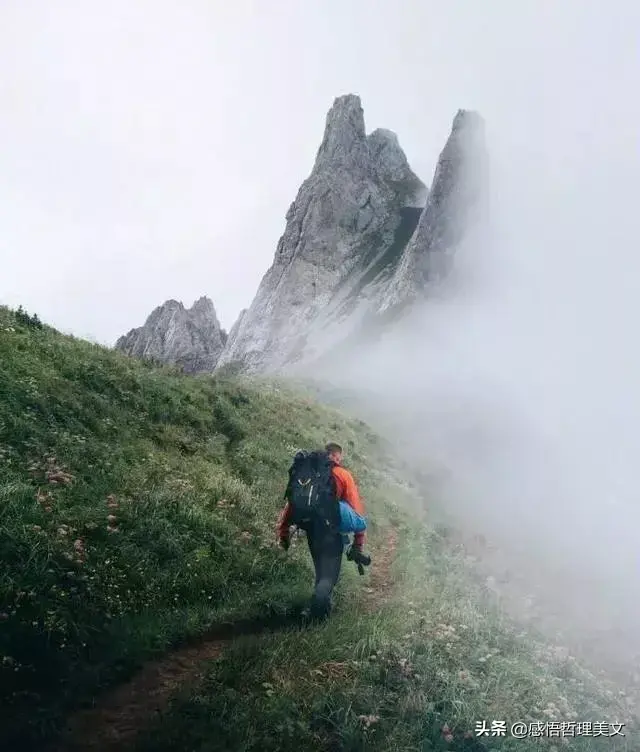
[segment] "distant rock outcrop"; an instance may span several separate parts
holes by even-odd
[[[200,297],[189,310],[180,302],[173,300],[167,301],[152,312],[142,327],[134,329],[117,341],[116,348],[131,356],[154,359],[164,363],[180,366],[186,373],[209,372],[214,371],[227,339],[226,333],[220,326],[213,303],[208,297]]]

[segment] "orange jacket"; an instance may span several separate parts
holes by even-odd
[[[343,467],[338,465],[333,465],[332,472],[336,485],[337,498],[346,502],[359,514],[363,516],[365,515],[364,505],[360,496],[354,479],[351,473]],[[288,500],[280,514],[277,525],[277,534],[280,540],[288,540],[289,534],[290,521],[292,510]],[[358,546],[362,546],[366,538],[366,531],[354,534],[354,543]]]

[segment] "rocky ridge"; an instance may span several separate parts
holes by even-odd
[[[487,168],[484,144],[484,124],[482,118],[473,111],[459,110],[453,121],[451,133],[438,159],[429,197],[416,228],[382,297],[380,311],[399,305],[404,305],[425,293],[431,284],[446,278],[452,269],[454,256],[460,247],[481,224],[485,217]]]
[[[330,324],[358,319],[357,303],[364,299],[367,273],[393,245],[399,231],[406,230],[407,223],[416,222],[427,195],[426,187],[410,168],[394,133],[379,129],[367,136],[361,103],[357,96],[347,95],[336,99],[327,116],[324,135],[311,173],[301,186],[286,215],[286,227],[277,247],[273,264],[263,278],[254,300],[225,348],[219,364],[241,361],[247,370],[277,370],[293,362],[309,359],[330,347],[335,333]]]
[[[367,135],[360,97],[350,94],[336,98],[327,115],[323,137],[311,171],[288,210],[284,232],[278,243],[272,265],[263,277],[252,304],[242,312],[225,340],[216,318],[208,327],[196,324],[184,308],[178,314],[174,300],[155,310],[145,325],[118,341],[118,347],[133,355],[157,357],[167,362],[188,361],[188,370],[207,370],[232,365],[247,371],[283,371],[315,362],[343,343],[359,339],[362,332],[423,296],[451,270],[452,258],[479,218],[482,203],[485,160],[483,122],[478,114],[461,109],[455,116],[450,136],[439,157],[430,192],[412,170],[394,132],[380,128]],[[168,305],[175,314],[159,313]]]
[[[131,356],[152,359],[165,363],[180,366],[186,373],[211,372],[216,367],[227,340],[227,334],[221,327],[212,301],[206,297],[201,297],[188,310],[182,303],[175,300],[168,300],[151,313],[142,327],[133,329],[116,342],[116,348]]]

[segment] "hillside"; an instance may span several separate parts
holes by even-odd
[[[451,547],[444,532],[431,529],[416,511],[425,503],[390,450],[365,425],[274,382],[192,377],[59,334],[28,315],[0,309],[0,688],[0,750],[42,749],[69,723],[58,749],[221,750],[334,750],[538,749],[538,740],[474,739],[476,721],[626,722],[626,737],[571,737],[571,749],[634,750],[631,706],[608,685],[581,668],[575,659],[528,636],[502,616],[488,595],[472,583],[464,550]],[[299,605],[310,592],[311,567],[301,540],[287,554],[275,547],[274,528],[290,458],[297,448],[321,444],[336,437],[347,447],[347,462],[359,481],[371,516],[372,570],[362,579],[346,561],[335,616],[325,625],[302,629],[297,619]]]

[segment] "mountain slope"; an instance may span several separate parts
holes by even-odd
[[[161,751],[211,748],[256,750],[483,750],[486,746],[463,738],[480,718],[518,720],[543,708],[564,718],[624,718],[630,745],[632,706],[615,697],[605,680],[525,639],[468,580],[467,558],[410,511],[422,503],[404,469],[362,421],[350,419],[274,382],[186,376],[52,331],[30,316],[0,309],[0,701],[3,711],[0,747],[8,752],[43,748],[73,708],[101,703],[103,688],[127,680],[145,663],[226,623],[226,636],[238,638],[214,654],[192,641],[191,675],[172,708],[159,716],[153,712],[156,687],[149,685],[148,715],[138,749]],[[309,594],[313,575],[304,541],[296,541],[287,555],[275,547],[274,530],[288,465],[297,448],[319,446],[329,437],[342,442],[367,504],[373,565],[363,579],[345,562],[335,617],[326,625],[303,630],[286,619]],[[90,725],[69,749],[131,749],[122,739],[97,737],[98,728]],[[262,630],[279,623],[278,634],[240,637],[241,626],[249,621]],[[585,739],[583,749],[625,750],[612,739]],[[124,719],[106,714],[106,731],[126,726]],[[501,749],[538,749],[538,740],[525,741]],[[397,549],[391,570],[384,561],[388,548]],[[128,715],[130,708],[115,705],[110,712]]]
[[[242,618],[287,609],[308,593],[310,569],[304,553],[283,559],[275,545],[275,525],[290,461],[297,448],[319,446],[338,436],[380,522],[384,516],[383,494],[375,492],[365,458],[380,455],[379,441],[363,425],[292,394],[218,379],[187,376],[58,333],[0,307],[0,705],[3,709],[0,742],[2,750],[33,749],[36,740],[60,722],[61,714],[109,684],[127,677],[145,659],[225,618]]]

